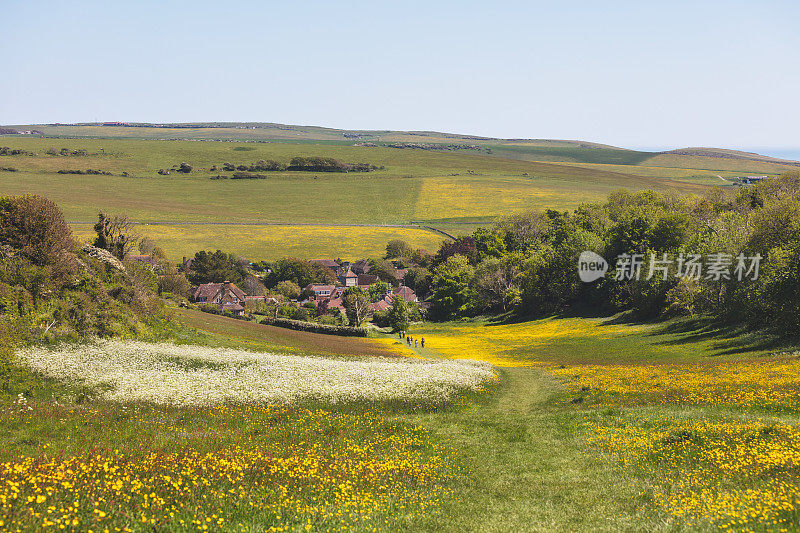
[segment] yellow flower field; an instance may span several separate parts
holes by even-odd
[[[712,422],[703,420],[672,423],[657,419],[649,421],[645,429],[640,422],[615,426],[587,423],[587,428],[592,432],[591,443],[600,446],[618,456],[622,464],[658,480],[652,495],[654,502],[674,517],[689,521],[710,522],[721,528],[738,531],[789,530],[800,512],[800,486],[797,482],[796,471],[800,462],[800,429],[795,425],[757,420]]]
[[[418,426],[390,423],[376,413],[338,413],[325,410],[266,406],[222,407],[199,410],[194,413],[212,419],[211,427],[205,429],[189,428],[158,410],[138,409],[131,420],[158,441],[177,441],[178,446],[125,446],[125,451],[98,446],[73,454],[44,448],[38,457],[21,455],[6,458],[0,464],[0,530],[160,531],[167,530],[220,530],[315,531],[386,530],[394,521],[419,513],[437,502],[441,495],[437,487],[443,468],[442,452],[429,445],[425,431]],[[111,424],[118,417],[89,409],[49,412],[38,407],[27,410],[23,404],[18,414],[28,424],[52,415],[74,422]],[[248,428],[247,433],[236,432],[242,425]],[[319,438],[323,435],[336,435],[334,439]]]
[[[565,368],[553,368],[552,373],[567,379],[570,389],[581,392],[586,399],[602,405],[687,403],[693,404],[735,405],[796,410],[800,405],[800,359],[791,359],[740,362],[657,365],[572,365]]]
[[[279,225],[275,226],[229,225],[200,224],[196,225],[159,225],[138,225],[135,230],[143,236],[149,237],[159,246],[163,248],[169,258],[177,260],[184,256],[193,256],[196,251],[207,249],[220,249],[255,260],[272,260],[284,257],[317,258],[343,258],[353,260],[365,257],[382,257],[385,253],[386,242],[395,239],[404,239],[416,248],[422,248],[433,252],[437,250],[444,236],[424,229],[406,228],[310,225],[306,226]],[[73,224],[72,228],[76,238],[83,242],[93,239],[94,233],[91,224]]]
[[[493,325],[477,324],[455,324],[443,330],[434,329],[422,332],[426,340],[426,344],[444,357],[456,359],[473,359],[487,362],[502,367],[515,367],[538,366],[545,364],[542,359],[540,349],[558,340],[591,339],[597,341],[630,334],[639,330],[635,327],[619,325],[606,325],[599,321],[582,319],[559,319],[557,320],[543,320],[514,324]]]

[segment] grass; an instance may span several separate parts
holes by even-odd
[[[318,354],[331,356],[384,357],[411,356],[412,352],[403,345],[391,339],[383,338],[352,338],[298,331],[211,314],[189,309],[175,309],[174,314],[177,321],[188,329],[179,331],[176,335],[179,341],[213,346],[288,353],[300,355]]]
[[[548,318],[518,323],[502,323],[483,320],[449,323],[428,323],[418,329],[415,334],[425,337],[427,346],[443,357],[485,360],[502,367],[536,366],[567,361],[571,363],[662,363],[675,361],[696,362],[732,355],[751,358],[765,355],[779,348],[774,337],[735,330],[717,329],[701,321],[678,321],[650,324],[627,324],[618,319],[600,318]]]
[[[386,243],[393,239],[403,239],[414,247],[435,251],[445,237],[441,234],[422,229],[404,228],[281,225],[276,226],[221,225],[203,224],[181,225],[156,224],[136,226],[136,232],[153,240],[166,252],[168,257],[176,261],[185,256],[190,257],[197,251],[203,249],[222,249],[245,257],[270,260],[285,257],[314,258],[347,258],[355,260],[362,257],[381,257],[385,252]],[[95,234],[91,224],[71,224],[75,237],[84,243],[92,240]]]
[[[133,479],[147,479],[164,501],[143,512],[147,527],[125,521],[123,505],[111,509],[114,522],[143,530],[153,525],[180,530],[180,523],[164,517],[160,510],[176,504],[176,494],[149,476],[173,475],[170,469],[188,465],[208,485],[182,495],[186,506],[173,511],[178,520],[225,519],[215,529],[236,531],[291,526],[321,530],[379,528],[412,531],[711,531],[727,525],[739,531],[797,529],[799,481],[793,465],[798,458],[796,361],[766,357],[772,351],[790,349],[766,335],[743,336],[696,321],[675,321],[659,325],[626,323],[618,319],[555,318],[510,324],[475,321],[413,326],[411,334],[426,337],[426,348],[412,349],[389,336],[379,340],[331,337],[284,330],[180,309],[178,318],[193,329],[183,330],[183,341],[300,353],[383,354],[386,348],[424,357],[469,357],[501,364],[499,385],[489,394],[468,395],[448,407],[431,410],[358,405],[200,409],[110,404],[85,393],[83,403],[76,403],[78,391],[36,376],[27,382],[25,400],[19,403],[16,388],[3,392],[4,459],[15,461],[19,455],[41,458],[77,458],[90,473],[98,470],[96,447],[120,450],[111,460]],[[250,445],[282,459],[290,457],[320,465],[318,475],[304,468],[280,472],[274,483],[291,480],[283,497],[254,489],[273,460],[254,454]],[[203,502],[200,494],[220,494],[229,486],[212,472],[228,472],[220,461],[243,466],[256,477],[243,478],[234,498]],[[372,469],[382,471],[392,462],[409,467],[400,477],[357,479],[354,475],[366,460],[367,452]],[[204,467],[169,454],[177,449],[210,456]],[[702,391],[713,383],[725,394],[683,398],[678,391]],[[61,514],[76,513],[65,508],[68,499],[54,500]],[[142,505],[141,492],[131,491],[133,505]],[[779,405],[747,399],[780,398]],[[101,495],[95,484],[81,494]],[[129,470],[142,462],[148,469]]]
[[[559,318],[512,324],[495,324],[483,321],[414,327],[410,334],[426,339],[425,356],[472,357],[503,365],[504,383],[495,397],[467,408],[411,418],[451,444],[468,473],[447,485],[457,495],[432,511],[417,529],[462,531],[555,530],[708,531],[721,529],[775,531],[796,529],[799,521],[800,478],[794,465],[800,460],[796,359],[766,357],[769,353],[792,346],[771,343],[769,335],[742,336],[697,322],[677,321],[660,325],[627,324],[607,319]]]
[[[137,220],[176,222],[185,221],[355,223],[397,223],[448,218],[493,217],[515,210],[536,207],[571,207],[583,200],[597,200],[615,188],[703,191],[702,187],[677,181],[548,163],[536,163],[475,154],[329,145],[289,144],[250,144],[173,141],[15,139],[3,139],[3,144],[36,152],[39,156],[5,156],[4,165],[20,169],[17,173],[0,173],[0,186],[6,194],[32,192],[48,195],[58,202],[70,221],[92,221],[98,209],[125,212]],[[331,156],[348,162],[366,162],[386,166],[386,170],[362,174],[276,173],[267,180],[209,180],[216,172],[201,170],[185,175],[158,176],[157,171],[186,161],[198,169],[229,162],[236,164],[251,163],[263,158],[285,161],[297,155]],[[86,149],[90,155],[65,157],[42,155],[50,146]],[[115,176],[55,175],[59,169],[90,169],[109,171]],[[122,171],[137,177],[121,177]]]
[[[641,174],[637,166],[574,166],[564,163],[532,162],[467,151],[450,152],[350,146],[333,143],[255,143],[93,139],[5,138],[0,144],[29,151],[38,155],[3,156],[3,165],[17,168],[19,172],[0,172],[0,190],[5,194],[37,193],[56,201],[69,222],[90,224],[100,211],[125,214],[134,221],[170,223],[175,225],[142,228],[175,259],[201,248],[221,248],[253,258],[266,259],[289,255],[315,257],[361,257],[379,254],[387,239],[402,237],[418,246],[435,251],[441,236],[410,229],[340,229],[331,224],[406,224],[414,222],[438,227],[456,236],[510,213],[537,208],[570,209],[585,201],[601,201],[610,191],[622,188],[703,193],[709,180],[693,183],[684,169],[655,177]],[[368,173],[344,173],[275,172],[260,180],[209,179],[221,173],[209,169],[224,163],[251,164],[263,158],[286,162],[299,155],[333,157],[346,162],[368,162],[386,168]],[[158,175],[159,169],[167,169],[186,161],[196,169],[189,174]],[[48,148],[86,150],[87,156],[46,155]],[[113,175],[58,174],[58,170],[88,170],[102,170]],[[262,228],[248,223],[287,223],[283,228]],[[86,226],[76,225],[81,237],[89,232]],[[318,225],[314,228],[290,226],[298,223]],[[215,227],[213,223],[241,224],[237,226]],[[191,222],[191,228],[176,225]]]

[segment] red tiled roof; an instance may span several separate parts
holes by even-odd
[[[361,274],[365,274],[369,272],[370,268],[368,261],[366,259],[362,259],[357,261],[351,265],[351,269],[355,272]]]
[[[240,301],[244,301],[246,298],[246,294],[234,284],[229,282],[222,283],[214,283],[202,284],[196,288],[193,294],[193,300],[207,302],[212,302],[221,291],[227,287]]]
[[[390,305],[385,298],[377,302],[371,303],[369,307],[370,311],[374,312],[379,311],[385,311],[389,309]]]
[[[326,307],[329,309],[333,308],[337,308],[344,312],[345,310],[342,303],[342,299],[340,298],[335,298],[327,301],[327,303]]]
[[[358,277],[358,285],[361,286],[361,285],[368,286],[378,281],[378,277],[374,275],[368,274],[359,274]]]
[[[133,255],[129,256],[130,259],[136,261],[142,262],[155,266],[156,262],[154,255],[150,254],[151,255]]]
[[[394,291],[394,295],[402,298],[408,302],[412,302],[417,300],[417,297],[414,291],[410,288],[406,286],[401,286]]]
[[[313,263],[320,264],[320,265],[325,266],[332,269],[336,269],[340,268],[340,265],[335,261],[328,259],[315,259],[310,261]]]

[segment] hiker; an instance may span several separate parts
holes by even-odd
[[[417,339],[414,339],[414,347],[417,348],[417,341],[418,343]]]
[[[425,341],[424,337],[422,337],[420,343],[421,341],[421,347],[424,348],[425,346]]]
[[[402,338],[402,331],[398,331],[398,337],[401,338]]]

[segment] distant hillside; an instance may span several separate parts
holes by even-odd
[[[699,147],[691,147],[668,151],[663,153],[680,155],[693,156],[711,157],[727,159],[734,159],[759,161],[787,165],[800,166],[800,162],[791,160],[776,158],[755,153],[735,150],[717,148]]]
[[[125,139],[228,141],[268,143],[329,144],[345,146],[389,148],[407,150],[452,151],[534,162],[554,162],[578,164],[658,167],[773,174],[796,168],[800,163],[751,153],[715,148],[686,148],[662,152],[637,151],[603,144],[577,140],[537,139],[508,139],[429,131],[354,130],[260,122],[240,123],[236,122],[150,123],[105,122],[93,123],[26,125],[9,125],[6,131],[17,130],[48,138]]]

